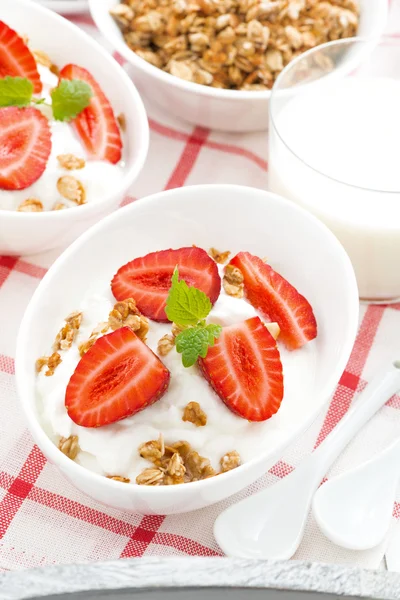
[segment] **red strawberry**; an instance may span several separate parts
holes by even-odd
[[[171,284],[171,280],[174,269],[178,266],[180,280],[185,280],[188,285],[195,287],[206,293],[213,305],[217,299],[221,288],[221,281],[216,264],[203,249],[195,247],[186,247],[175,250],[170,249],[151,253],[143,257],[136,258],[119,269],[111,283],[112,292],[117,300],[121,301],[131,297],[135,299],[138,308],[146,316],[157,321],[168,322],[165,311],[166,301]]]
[[[109,334],[100,337],[81,359],[67,386],[65,400],[65,404],[69,416],[78,425],[86,427],[97,427],[109,424],[135,414],[158,400],[167,389],[170,377],[169,371],[147,345],[138,338],[129,327],[123,327]]]
[[[310,303],[291,284],[258,257],[246,252],[240,252],[231,260],[231,264],[239,268],[243,274],[246,295],[251,304],[266,317],[277,322],[281,330],[279,339],[291,350],[299,348],[309,341],[315,338],[317,334],[317,323]]]
[[[28,47],[20,36],[12,29],[2,21],[0,21],[0,79],[7,77],[5,76],[28,78],[34,86],[33,90],[35,94],[40,93],[42,89],[42,85],[38,71],[36,62]]]
[[[97,82],[87,70],[81,67],[71,64],[64,66],[60,73],[60,79],[66,79],[71,80],[75,79],[82,80],[89,84],[92,89],[93,94],[89,106],[85,109],[71,122],[82,141],[87,151],[91,158],[101,160],[106,160],[113,164],[117,163],[121,159],[122,149],[122,142],[119,128],[111,106],[107,98]]]
[[[231,411],[250,421],[263,421],[268,419],[277,412],[282,401],[284,388],[282,366],[279,352],[274,339],[258,316],[243,322],[229,326],[223,328],[220,336],[213,347],[209,347],[206,358],[199,360],[199,365],[204,375],[219,396]]]
[[[25,189],[38,180],[44,171],[51,151],[51,132],[47,118],[40,113],[37,109],[32,107],[22,108],[12,107],[0,108],[0,189],[17,190]]]

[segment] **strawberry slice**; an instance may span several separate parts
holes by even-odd
[[[77,366],[67,386],[65,398],[65,404],[69,416],[78,425],[86,427],[100,427],[133,415],[160,399],[168,387],[170,376],[169,371],[145,343],[141,341],[129,327],[122,327],[109,334],[100,337],[83,356]]]
[[[71,80],[75,79],[82,80],[89,84],[92,89],[93,94],[89,106],[85,109],[71,122],[78,135],[81,139],[91,159],[106,160],[114,164],[120,161],[122,153],[122,142],[119,128],[110,103],[97,82],[87,70],[83,68],[72,64],[68,64],[60,71],[60,79],[66,79]]]
[[[251,304],[267,318],[278,323],[281,330],[279,339],[283,341],[288,349],[292,350],[299,348],[317,336],[317,323],[311,305],[291,284],[258,257],[246,252],[240,252],[231,260],[231,264],[239,268],[244,276],[245,293]]]
[[[20,108],[12,106],[0,109],[0,189],[15,190],[25,189],[38,180],[44,171],[51,151],[51,131],[47,118],[34,107]]]
[[[258,317],[254,317],[243,322],[229,326],[224,327],[220,336],[213,347],[209,347],[206,358],[199,360],[199,366],[204,375],[219,396],[231,411],[250,421],[265,421],[278,411],[283,398],[284,387],[282,366],[278,349],[275,340]]]
[[[179,269],[179,279],[184,280],[189,286],[193,286],[202,291],[209,297],[213,305],[218,298],[221,287],[221,281],[216,263],[203,249],[196,247],[184,247],[176,250],[171,249],[150,253],[143,257],[136,258],[119,269],[111,283],[112,292],[117,300],[122,301],[128,298],[134,298],[139,309],[144,315],[156,321],[168,322],[165,310],[166,302],[171,283],[172,274],[177,265]]]
[[[33,83],[33,90],[35,94],[42,92],[42,86],[36,62],[30,50],[21,37],[12,29],[2,21],[0,21],[0,79],[5,78],[6,76],[27,78]]]

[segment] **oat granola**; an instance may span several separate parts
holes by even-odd
[[[121,482],[126,483],[130,483],[130,479],[122,476],[116,475],[108,475],[107,478],[110,479]]]
[[[232,451],[227,453],[221,458],[220,462],[221,470],[222,472],[226,472],[235,468],[236,468],[241,465],[241,459],[239,453],[236,451]]]
[[[70,170],[78,170],[84,168],[86,163],[84,159],[76,156],[72,154],[62,154],[57,156],[57,159],[61,167]]]
[[[18,206],[17,211],[20,212],[42,212],[44,209],[43,205],[41,201],[35,198],[28,198],[25,200]]]
[[[52,376],[54,373],[56,368],[62,361],[60,354],[57,352],[53,352],[53,354],[49,356],[43,356],[36,360],[36,370],[39,374],[44,366],[47,366],[47,371],[45,372],[45,376]]]
[[[232,265],[227,265],[225,269],[223,280],[223,285],[224,289],[227,294],[236,298],[243,298],[244,294],[244,278],[242,272],[236,267]]]
[[[130,298],[115,304],[109,315],[109,326],[113,331],[122,327],[127,326],[131,328],[142,341],[145,341],[149,328],[149,320],[140,313],[136,306],[136,302],[131,298]]]
[[[55,211],[66,209],[67,207],[64,203],[60,202],[56,202],[53,207],[52,210]]]
[[[152,467],[146,469],[136,477],[136,483],[139,485],[150,485],[155,486],[162,485],[164,480],[164,471],[159,468]]]
[[[223,264],[227,262],[231,253],[228,251],[221,252],[218,250],[212,247],[209,251],[209,255],[219,264]]]
[[[77,311],[70,314],[65,320],[65,325],[61,329],[57,335],[55,341],[53,345],[53,351],[56,352],[59,350],[66,350],[70,348],[72,344],[75,339],[80,327],[82,319],[82,313]]]
[[[157,349],[157,353],[161,356],[165,356],[171,351],[175,344],[175,336],[170,334],[165,334],[158,342]]]
[[[197,402],[190,402],[185,408],[183,413],[182,420],[186,422],[190,422],[199,427],[207,425],[207,416],[205,412],[201,408],[200,404]]]
[[[153,467],[146,468],[136,479],[136,483],[140,485],[173,485],[192,482],[215,476],[217,474],[206,457],[202,457],[198,452],[194,450],[188,442],[184,441],[179,441],[169,445],[165,445],[162,436],[157,440],[151,440],[143,444],[139,448],[139,453],[141,457],[146,459],[153,463]]]
[[[81,357],[91,348],[96,341],[100,335],[107,333],[110,327],[108,322],[102,322],[94,328],[88,340],[84,342],[79,345],[79,352]]]
[[[61,451],[65,455],[72,460],[74,460],[80,450],[78,441],[78,436],[72,435],[67,438],[62,437],[59,442],[58,447]]]
[[[76,203],[77,205],[81,205],[85,203],[86,199],[86,193],[82,183],[77,179],[70,175],[66,175],[59,178],[57,182],[57,189],[61,196]]]
[[[121,30],[127,45],[143,59],[153,65],[187,81],[224,89],[261,90],[271,89],[276,78],[283,68],[294,58],[310,48],[329,41],[355,36],[358,30],[359,10],[359,0],[159,0],[124,0],[110,11]]]

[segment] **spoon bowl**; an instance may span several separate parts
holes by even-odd
[[[317,523],[323,533],[333,542],[342,547],[353,550],[365,550],[375,547],[382,541],[390,526],[398,481],[400,473],[400,440],[396,442],[376,457],[358,467],[328,481],[315,494],[313,502],[313,512]]]
[[[214,535],[219,545],[228,556],[265,559],[290,559],[300,544],[306,523],[313,496],[325,474],[338,456],[357,432],[400,387],[400,363],[395,361],[378,374],[335,428],[312,454],[305,459],[298,468],[277,484],[241,501],[220,514],[214,525]],[[342,512],[338,509],[338,522],[342,517]],[[346,496],[342,496],[342,506],[346,500]]]

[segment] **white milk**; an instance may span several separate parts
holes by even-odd
[[[361,298],[369,299],[394,299],[400,296],[400,82],[387,78],[372,78],[350,77],[327,85],[311,85],[274,109],[270,133],[269,181],[271,190],[299,203],[311,211],[329,226],[343,244],[351,259],[356,273]]]

